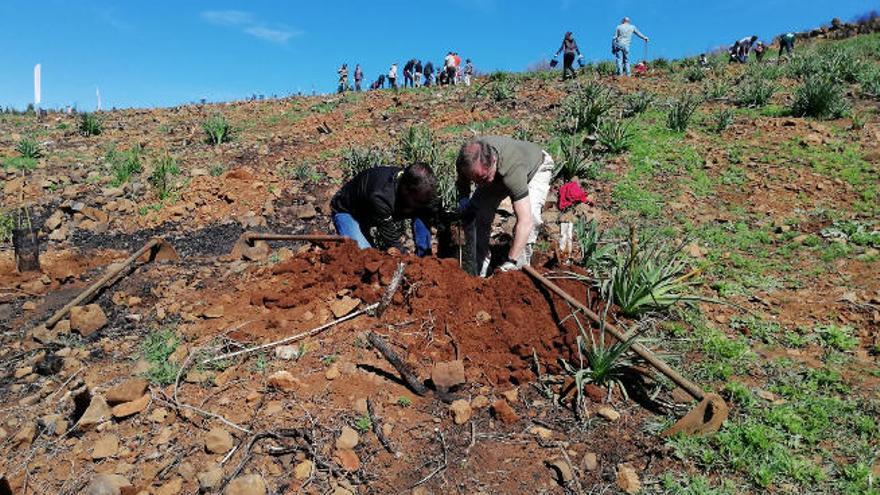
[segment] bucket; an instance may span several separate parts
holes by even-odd
[[[39,252],[39,239],[37,233],[29,229],[14,229],[12,233],[12,237],[17,270],[21,272],[40,271]]]

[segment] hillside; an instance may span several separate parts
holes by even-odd
[[[72,115],[0,115],[3,244],[0,250],[0,451],[0,472],[14,493],[316,493],[676,493],[878,493],[880,419],[880,33],[835,40],[799,40],[794,58],[777,65],[773,49],[762,64],[729,65],[720,57],[701,69],[694,60],[653,61],[644,77],[614,79],[607,63],[585,67],[575,81],[561,82],[559,71],[490,75],[472,85]],[[349,175],[368,166],[422,159],[434,164],[449,206],[454,158],[463,141],[480,134],[504,134],[541,143],[561,167],[548,200],[538,266],[562,286],[731,406],[722,430],[703,436],[658,436],[694,404],[687,394],[626,353],[604,378],[582,356],[601,332],[520,271],[477,280],[460,271],[456,244],[440,234],[437,257],[423,259],[327,243],[271,242],[244,258],[228,254],[242,232],[332,233],[329,199]],[[138,263],[92,301],[99,316],[78,311],[49,329],[43,324],[55,311],[155,236],[174,246],[180,260]],[[403,285],[384,314],[359,316],[285,347],[207,362],[212,357],[308,331],[381,299],[400,260],[406,264]],[[42,271],[18,273],[11,240],[13,227],[28,224],[39,233]],[[370,333],[383,337],[430,391],[415,393],[370,341]],[[638,289],[660,271],[674,301],[628,297],[620,273]],[[576,180],[595,202],[560,211],[556,203],[558,186]],[[556,250],[561,222],[575,222],[577,237],[571,261]],[[502,205],[493,242],[509,242],[512,213]],[[596,381],[579,387],[575,374],[591,371]]]

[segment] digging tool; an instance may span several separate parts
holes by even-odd
[[[348,238],[338,235],[286,234],[265,233],[251,232],[244,232],[235,243],[229,256],[237,260],[243,257],[253,258],[252,253],[258,247],[254,245],[255,241],[298,241],[318,243],[319,242],[342,242]]]
[[[665,437],[680,431],[689,434],[716,431],[728,416],[728,409],[725,403],[718,395],[704,392],[698,385],[684,377],[640,343],[634,343],[630,348],[639,356],[685,391],[692,397],[700,402],[695,408],[664,433]],[[625,342],[627,338],[621,330],[601,317],[530,266],[525,264],[523,270],[548,289],[582,312],[605,331],[621,342]]]
[[[56,312],[45,324],[45,328],[51,328],[61,320],[73,307],[77,306],[90,299],[102,289],[110,284],[129,266],[144,255],[149,254],[147,261],[161,261],[178,260],[179,256],[173,247],[161,238],[153,238],[138,250],[121,263],[111,268],[97,281]]]

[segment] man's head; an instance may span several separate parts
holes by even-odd
[[[758,36],[754,35],[753,34],[750,39],[753,44],[758,38]]]
[[[457,173],[478,185],[486,185],[493,182],[497,171],[497,155],[495,150],[488,144],[478,140],[472,140],[462,146],[456,162]]]
[[[623,23],[621,24],[628,24],[630,21],[629,17],[624,17],[621,22]]]
[[[405,168],[398,182],[397,199],[397,207],[399,212],[405,215],[430,209],[435,205],[437,198],[437,178],[429,165],[422,163],[415,163]]]

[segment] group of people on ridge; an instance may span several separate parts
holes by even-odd
[[[754,51],[757,62],[762,62],[768,48],[755,34],[737,41],[728,48],[728,59],[730,63],[739,63],[744,64],[748,62],[749,54]],[[781,62],[784,54],[790,56],[793,52],[796,35],[792,32],[787,32],[779,36],[779,48],[778,61]]]
[[[629,17],[624,17],[621,22],[616,28],[612,39],[611,50],[616,60],[616,72],[617,76],[631,75],[630,56],[630,50],[633,34],[648,43],[649,38],[641,33],[630,21]],[[551,63],[551,67],[556,65],[559,54],[563,53],[563,80],[577,76],[573,65],[576,58],[582,68],[584,64],[584,58],[580,51],[571,31],[564,35],[562,44],[555,54]]]
[[[413,58],[407,61],[403,67],[403,88],[416,88],[424,86],[456,84],[463,83],[469,87],[474,74],[474,67],[470,59],[466,60],[462,68],[461,57],[455,52],[449,52],[444,59],[443,66],[435,68],[431,61],[427,61],[423,64],[421,60]],[[386,86],[391,89],[398,89],[399,72],[397,63],[392,63],[387,73],[380,74],[376,80],[370,85],[369,89],[381,89]],[[338,86],[338,92],[342,93],[350,89],[348,82],[349,76],[347,64],[343,64],[337,71],[339,77]],[[362,91],[363,71],[358,63],[354,72],[355,91]]]

